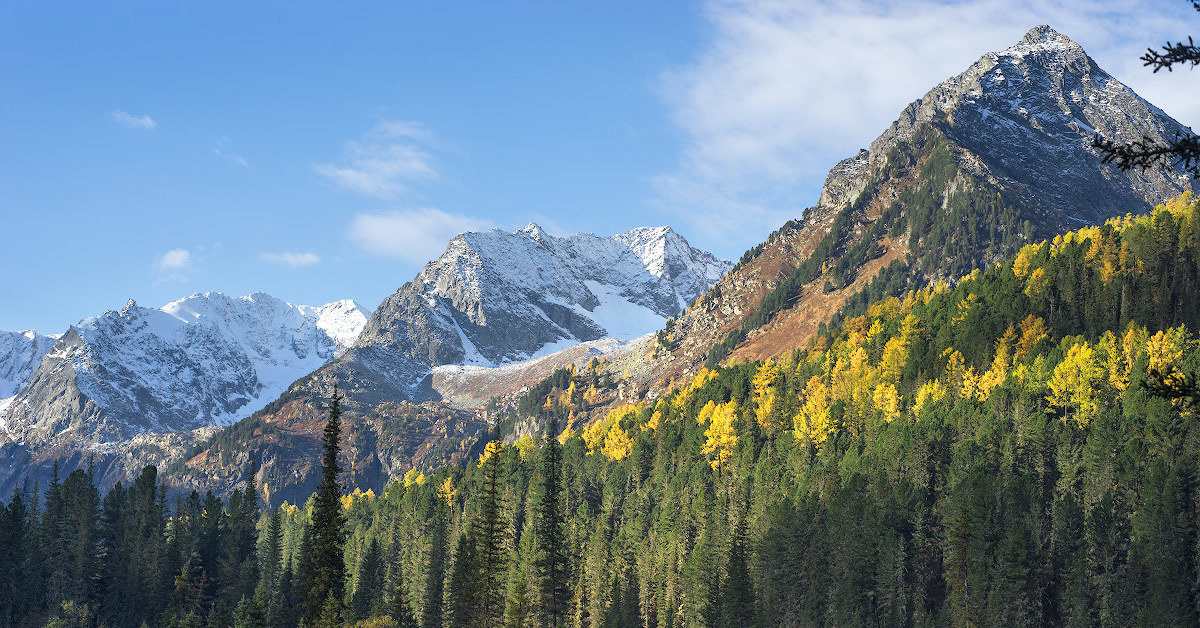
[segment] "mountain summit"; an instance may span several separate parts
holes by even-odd
[[[821,205],[846,203],[855,189],[844,180],[860,171],[863,163],[880,168],[892,148],[911,139],[920,126],[933,124],[958,146],[978,157],[979,164],[969,164],[977,174],[987,176],[1030,207],[1060,215],[1054,232],[1156,204],[1191,187],[1186,175],[1153,169],[1123,172],[1111,165],[1100,165],[1100,153],[1090,145],[1096,133],[1113,140],[1128,141],[1145,137],[1165,142],[1188,129],[1097,66],[1079,44],[1045,24],[1032,28],[1017,44],[1000,52],[985,54],[964,72],[941,83],[902,111],[898,119],[863,152],[841,163],[830,175]]]
[[[1002,51],[986,54],[960,74],[946,80],[903,109],[893,123],[865,149],[833,166],[817,203],[754,249],[700,304],[683,315],[666,339],[670,351],[646,371],[640,383],[652,389],[727,357],[766,358],[801,345],[836,313],[854,314],[869,301],[938,280],[953,280],[1005,258],[1028,242],[1128,213],[1141,213],[1195,186],[1187,176],[1161,168],[1124,172],[1102,160],[1091,144],[1096,133],[1115,140],[1169,140],[1186,128],[1100,68],[1075,41],[1044,24],[1031,29],[1018,43]]]
[[[585,233],[556,238],[533,223],[517,231],[467,232],[452,239],[441,257],[428,263],[416,277],[383,301],[346,357],[329,367],[327,376],[347,383],[350,397],[366,393],[374,403],[398,399],[423,399],[433,395],[426,380],[435,366],[453,364],[492,366],[520,361],[584,341],[608,337],[630,339],[655,331],[711,286],[730,268],[731,264],[692,247],[670,227],[641,228],[607,238]]]
[[[340,301],[317,307],[293,305],[261,292],[237,298],[209,291],[172,302],[158,309],[139,306],[131,299],[121,308],[82,320],[55,341],[0,411],[0,459],[24,459],[28,454],[43,462],[50,456],[86,456],[85,451],[104,453],[142,433],[171,433],[233,423],[278,397],[292,381],[342,354],[357,337],[369,314],[351,301]]]

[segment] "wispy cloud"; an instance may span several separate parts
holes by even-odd
[[[193,259],[190,250],[180,248],[170,250],[161,255],[152,266],[157,273],[159,281],[181,281],[186,280],[187,276],[193,269]]]
[[[311,252],[298,253],[294,252],[270,253],[264,252],[259,256],[264,260],[291,268],[297,268],[314,265],[320,262],[320,257]]]
[[[447,241],[462,232],[492,228],[493,224],[489,221],[459,214],[451,214],[435,209],[428,208],[375,214],[357,214],[350,225],[348,237],[365,251],[377,255],[394,258],[417,264],[421,264],[438,256],[443,250]]]
[[[1186,124],[1200,123],[1200,85],[1193,74],[1176,72],[1180,77],[1151,76],[1136,59],[1146,47],[1185,35],[1196,16],[1187,3],[1116,0],[1097,10],[1095,3],[1082,0],[967,0],[963,2],[842,0],[713,0],[704,9],[713,33],[692,62],[661,75],[661,96],[685,139],[677,168],[654,177],[661,203],[694,218],[698,228],[751,243],[816,201],[828,168],[865,146],[890,124],[907,104],[938,83],[966,69],[983,54],[1009,47],[1031,27],[1045,22],[1080,42],[1100,65]]]
[[[343,162],[315,165],[315,171],[337,186],[367,196],[381,198],[393,198],[409,189],[412,185],[439,179],[435,158],[428,150],[434,141],[432,134],[417,122],[386,120],[378,123],[359,140],[350,141],[345,144]]]
[[[245,158],[231,151],[229,146],[231,141],[226,137],[221,137],[212,148],[212,151],[219,157],[244,168],[249,168],[249,164]]]
[[[148,115],[144,114],[140,115],[134,115],[121,110],[115,110],[110,114],[114,120],[127,128],[141,130],[154,130],[157,126],[157,122]]]

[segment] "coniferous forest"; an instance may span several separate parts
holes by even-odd
[[[244,487],[223,500],[211,494],[172,497],[152,466],[132,483],[101,495],[86,469],[9,495],[0,526],[0,627],[161,627],[420,626],[655,627],[712,626],[1193,626],[1200,622],[1200,387],[1200,203],[1185,195],[1143,217],[1126,216],[1024,247],[1013,259],[962,278],[879,300],[779,359],[706,368],[656,402],[618,406],[592,425],[575,425],[572,410],[586,404],[601,365],[558,373],[518,404],[547,427],[541,438],[493,439],[466,466],[409,474],[378,495],[338,484],[340,416],[336,391],[330,403],[320,489],[306,504],[262,508],[251,467]]]

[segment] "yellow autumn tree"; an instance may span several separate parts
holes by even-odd
[[[820,376],[813,375],[809,380],[803,393],[804,402],[793,421],[794,436],[798,441],[810,443],[820,451],[828,437],[834,430],[830,414],[830,397],[829,390]]]
[[[1186,342],[1186,331],[1182,326],[1164,331],[1160,330],[1148,339],[1146,346],[1148,361],[1147,367],[1150,371],[1167,372],[1182,359],[1183,349]]]
[[[404,486],[407,487],[414,485],[423,485],[426,480],[426,476],[417,469],[413,468],[408,471],[403,478]]]
[[[481,455],[478,464],[481,468],[491,456],[500,454],[503,450],[503,445],[499,440],[494,440],[487,443],[484,451]]]
[[[618,423],[610,428],[605,438],[601,452],[605,457],[615,461],[623,460],[631,452],[633,444],[627,433]]]
[[[994,358],[989,370],[980,375],[974,383],[974,397],[981,402],[987,401],[994,389],[1002,384],[1007,377],[1011,362],[1009,355],[1011,346],[1016,338],[1016,333],[1013,326],[1009,325],[1004,334],[996,341]]]
[[[1017,342],[1015,353],[1016,360],[1024,360],[1038,343],[1043,339],[1048,337],[1048,331],[1046,327],[1045,322],[1042,318],[1030,314],[1020,323],[1021,334]]]
[[[889,423],[900,415],[900,398],[894,385],[885,382],[878,385],[875,389],[873,395],[873,400],[875,408],[882,413],[884,420]]]
[[[1096,361],[1094,351],[1087,343],[1083,342],[1072,346],[1062,361],[1056,366],[1048,383],[1051,393],[1046,397],[1050,405],[1071,412],[1071,416],[1079,427],[1086,427],[1100,410],[1100,391],[1098,387],[1106,374]]]
[[[1027,245],[1021,248],[1014,260],[1013,265],[1013,272],[1016,277],[1023,278],[1029,273],[1032,266],[1033,259],[1039,254],[1044,246],[1044,242],[1040,243]]]
[[[945,387],[937,380],[932,380],[924,383],[918,390],[913,399],[912,408],[912,413],[914,418],[918,418],[924,407],[931,403],[939,401],[945,397],[946,393]]]
[[[702,452],[711,456],[710,465],[714,470],[720,470],[732,455],[733,450],[737,443],[737,433],[734,424],[736,420],[736,401],[732,401],[718,406],[713,413],[708,427],[705,433],[707,440],[702,448]]]
[[[780,370],[772,359],[768,359],[758,369],[752,381],[753,395],[756,406],[755,416],[758,424],[770,433],[774,433],[776,426],[772,424],[771,417],[777,404],[777,393],[775,385],[780,380]]]
[[[1024,291],[1027,296],[1031,297],[1039,296],[1045,292],[1049,285],[1049,281],[1043,268],[1040,267],[1033,270],[1029,275],[1026,286]]]

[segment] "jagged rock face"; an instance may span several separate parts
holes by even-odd
[[[1025,193],[1028,204],[1062,215],[1076,223],[1098,223],[1113,215],[1150,207],[1191,188],[1190,178],[1181,173],[1171,173],[1159,168],[1123,172],[1113,166],[1100,164],[1100,155],[1090,144],[1097,132],[1110,140],[1131,141],[1146,137],[1162,143],[1188,130],[1097,66],[1080,45],[1046,25],[1032,28],[1019,43],[1001,52],[986,54],[962,74],[947,80],[907,107],[893,125],[870,145],[869,160],[877,165],[895,143],[910,137],[917,125],[934,121],[953,142],[977,156],[993,175]]]
[[[940,201],[943,212],[934,221],[954,221],[949,209],[953,195],[969,189],[1014,209],[1034,239],[1127,213],[1144,213],[1163,201],[1195,188],[1194,180],[1163,168],[1126,172],[1105,164],[1091,143],[1095,133],[1117,140],[1169,140],[1186,128],[1099,68],[1078,44],[1047,26],[1038,26],[1008,50],[985,55],[964,72],[941,83],[911,105],[868,147],[832,167],[817,204],[781,229],[721,281],[700,306],[683,313],[669,338],[673,348],[653,360],[625,367],[651,395],[663,392],[673,380],[691,375],[705,362],[706,352],[758,311],[760,300],[810,256],[840,217],[845,218],[836,249],[846,251],[862,240],[888,207],[897,206],[906,216],[905,194],[923,185],[922,161],[930,158],[918,137],[942,139],[952,160],[945,187],[928,191]],[[854,283],[827,291],[821,287],[830,276],[823,272],[788,298],[791,306],[751,333],[729,356],[742,359],[761,359],[803,346],[823,322],[872,279],[885,264],[931,253],[917,248],[926,232],[897,233],[894,229],[878,242],[881,254],[854,269]],[[997,227],[994,240],[956,241],[954,255],[978,268],[1012,254],[1021,241]],[[909,266],[907,270],[925,281],[957,278],[970,268],[948,268],[948,263],[932,269]]]
[[[79,450],[106,455],[137,434],[180,432],[213,425],[227,425],[254,412],[280,395],[292,382],[344,352],[366,322],[367,313],[352,302],[336,302],[318,308],[288,304],[260,292],[235,299],[219,293],[197,294],[156,309],[137,306],[132,300],[120,310],[85,319],[62,336],[43,358],[28,382],[6,408],[0,441],[10,458],[17,449],[28,450],[36,460],[44,454],[68,455]]]
[[[6,399],[12,397],[27,384],[40,364],[43,357],[52,347],[61,336],[45,336],[29,330],[22,332],[0,331],[0,405]]]
[[[627,339],[653,332],[721,277],[731,265],[693,247],[669,227],[642,228],[611,237],[582,234],[556,238],[532,224],[518,231],[465,232],[451,241],[443,255],[426,265],[417,277],[388,298],[375,311],[349,355],[318,376],[344,382],[350,395],[371,404],[400,399],[422,399],[434,395],[426,380],[434,366],[449,364],[488,366],[511,363],[581,342],[607,337]]]

